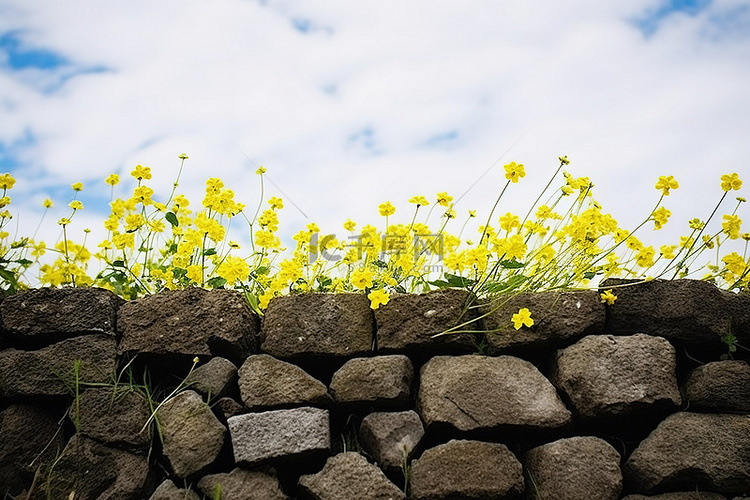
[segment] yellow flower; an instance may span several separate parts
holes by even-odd
[[[655,254],[655,250],[650,246],[641,249],[636,256],[636,264],[641,267],[651,267],[654,263],[653,259]]]
[[[11,202],[11,198],[7,196],[2,196],[4,197],[0,197],[0,208],[2,208],[10,204]]]
[[[183,153],[179,155],[178,158],[182,160],[185,160],[189,158],[187,154]]]
[[[242,258],[234,256],[229,256],[217,267],[216,271],[218,275],[226,280],[228,284],[233,285],[238,280],[243,281],[248,277],[250,268],[247,262]]]
[[[61,218],[58,222],[59,225],[63,225],[63,226],[67,225],[71,223],[70,219],[66,218]]]
[[[273,197],[268,200],[268,202],[271,206],[272,209],[283,209],[284,205],[283,206],[283,201],[281,198],[277,197]]]
[[[668,196],[670,193],[670,189],[678,189],[679,185],[672,175],[667,176],[660,176],[655,186],[656,190],[662,190],[664,196]]]
[[[728,235],[730,239],[739,239],[739,232],[742,222],[740,218],[736,215],[724,215],[723,218],[726,221],[722,223],[722,232]]]
[[[352,221],[351,219],[347,219],[343,226],[347,231],[352,231],[354,230],[356,226],[356,222]]]
[[[660,207],[652,213],[655,226],[654,230],[659,230],[666,224],[668,219],[671,215],[671,211],[670,211],[664,207]]]
[[[742,182],[736,172],[731,174],[726,174],[721,176],[721,187],[723,191],[727,192],[731,190],[738,190],[742,187]]]
[[[74,210],[81,210],[84,208],[82,202],[78,200],[74,200],[69,203],[69,207],[73,209]]]
[[[389,295],[386,291],[381,289],[371,291],[368,295],[368,299],[370,300],[370,306],[373,310],[378,309],[380,305],[384,305],[388,303],[389,299]]]
[[[520,220],[518,216],[511,213],[512,212],[507,212],[504,216],[500,216],[499,221],[501,229],[507,231],[511,231],[513,228],[520,227]]]
[[[186,276],[191,280],[196,283],[201,283],[203,279],[203,267],[200,265],[194,264],[196,265],[191,265],[187,266],[186,271],[187,271]]]
[[[10,173],[5,173],[1,175],[0,176],[0,189],[12,189],[16,181],[11,175]]]
[[[512,181],[513,183],[517,183],[519,178],[525,177],[525,172],[523,164],[517,164],[516,162],[512,162],[505,165],[504,168],[506,172],[505,178]]]
[[[71,185],[71,186],[74,191],[82,191],[83,187],[83,185],[81,182],[77,182]]]
[[[372,278],[373,274],[368,268],[363,268],[354,270],[351,275],[350,280],[353,286],[359,289],[364,289],[372,287]]]
[[[113,186],[117,185],[120,181],[119,175],[113,173],[108,176],[105,180],[106,183],[112,186]]]
[[[393,204],[389,201],[386,201],[378,206],[379,212],[381,216],[389,216],[395,213],[395,208]]]
[[[567,155],[563,156],[558,157],[558,158],[562,165],[568,165],[570,162],[567,157]]]
[[[448,207],[453,199],[453,196],[450,195],[446,192],[439,192],[441,193],[437,193],[437,203],[441,205],[441,206]]]
[[[694,218],[689,221],[689,228],[699,230],[703,228],[705,224],[701,220],[697,218]]]
[[[660,247],[660,251],[662,255],[665,259],[672,259],[675,257],[675,253],[674,253],[677,246],[675,245],[664,245]]]
[[[51,208],[53,205],[53,201],[48,198],[47,197],[43,203],[43,206],[46,208]]]
[[[140,181],[144,179],[149,180],[152,178],[151,170],[150,167],[144,167],[139,164],[135,168],[130,175],[136,179]]]
[[[600,294],[601,302],[609,305],[613,305],[617,298],[616,294],[615,296],[612,289],[608,290],[604,291],[606,292]]]
[[[744,273],[746,265],[743,257],[736,253],[737,252],[733,252],[725,256],[721,259],[726,265],[727,269],[736,276],[740,276]]]
[[[449,219],[457,218],[456,217],[457,215],[455,210],[451,209],[448,209],[443,215]]]
[[[265,167],[261,166],[256,170],[256,173],[257,175],[261,175],[267,172],[267,170]]]
[[[415,204],[419,207],[420,206],[425,206],[429,205],[429,201],[423,196],[414,196],[407,201],[410,203]]]
[[[468,214],[470,218],[474,218],[478,215],[477,214],[476,210],[470,210],[469,209]]]
[[[523,326],[529,327],[533,326],[534,322],[535,321],[531,318],[531,314],[528,308],[521,308],[518,312],[512,316],[512,321],[515,329],[518,330]]]

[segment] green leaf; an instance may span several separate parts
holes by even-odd
[[[588,271],[583,274],[583,277],[586,279],[592,279],[598,274],[594,271]]]
[[[212,287],[213,288],[218,288],[222,287],[227,283],[226,279],[222,278],[223,277],[216,276],[206,281],[206,284]]]
[[[460,276],[448,273],[444,273],[444,277],[451,287],[462,288],[471,286],[475,284],[477,280],[474,280]]]
[[[514,260],[504,260],[499,262],[500,266],[506,269],[519,269],[525,267],[525,264],[517,261],[518,260],[512,259]]]
[[[508,283],[500,281],[489,281],[482,286],[483,290],[492,293],[497,293],[507,289]]]
[[[214,255],[217,253],[215,248],[208,248],[203,251],[203,255],[205,256],[209,256]]]
[[[256,267],[255,274],[258,275],[264,275],[269,274],[270,270],[270,268],[266,266],[261,266],[257,268]]]
[[[24,267],[27,267],[34,263],[32,261],[28,259],[20,259],[16,262],[20,265]]]
[[[441,280],[437,280],[433,281],[429,281],[429,284],[438,288],[447,288],[451,286],[447,281]]]
[[[2,268],[0,268],[0,276],[9,282],[11,286],[10,289],[14,291],[18,289],[18,283],[16,278],[15,273]]]
[[[372,263],[377,267],[383,269],[388,268],[388,264],[385,262],[381,260],[377,260]]]
[[[115,267],[119,267],[124,268],[125,266],[125,264],[123,260],[117,260],[113,262],[112,261],[112,266]]]
[[[512,290],[518,287],[522,284],[528,279],[526,276],[518,274],[510,277],[507,281],[506,291]]]
[[[170,211],[165,213],[165,218],[173,227],[177,227],[179,224],[177,217],[173,212]]]

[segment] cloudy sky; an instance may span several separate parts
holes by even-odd
[[[501,211],[524,212],[557,166],[557,156],[568,155],[571,173],[590,176],[605,210],[631,228],[647,215],[659,196],[654,186],[659,175],[673,174],[681,185],[665,204],[675,214],[667,227],[674,236],[686,232],[688,218],[706,217],[720,196],[719,175],[734,171],[750,183],[750,0],[663,0],[601,1],[471,0],[463,2],[440,0],[212,0],[130,0],[122,3],[91,0],[0,0],[0,172],[9,171],[17,178],[12,207],[23,234],[33,233],[46,196],[57,203],[44,228],[55,239],[59,231],[54,222],[65,213],[72,182],[83,181],[85,210],[75,217],[98,231],[110,194],[103,180],[112,171],[125,177],[137,163],[153,168],[152,186],[165,197],[177,172],[181,152],[189,155],[180,188],[198,201],[207,177],[221,177],[249,207],[258,201],[256,166],[266,166],[271,181],[267,193],[285,198],[281,229],[288,234],[315,220],[327,232],[340,232],[345,218],[380,224],[376,204],[390,199],[409,220],[408,197],[446,190],[458,199],[459,215],[472,208],[486,214],[504,181],[502,165],[512,160],[526,165],[527,177],[514,187]],[[134,184],[125,181],[118,194],[126,196]]]

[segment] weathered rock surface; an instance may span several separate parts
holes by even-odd
[[[551,383],[530,362],[510,356],[491,357],[475,355],[434,357],[424,365],[421,371],[421,383],[418,396],[418,410],[428,428],[434,424],[447,424],[461,431],[484,430],[502,428],[509,429],[558,429],[571,424],[572,416],[560,399]]]
[[[705,490],[728,494],[736,494],[750,491],[750,419],[745,415],[717,414],[705,414],[682,412],[667,417],[633,452],[625,464],[623,471],[626,488],[639,493],[649,493],[666,490]]]
[[[78,381],[85,383],[104,383],[109,381],[115,372],[116,342],[113,336],[99,335],[87,335],[67,339],[35,351],[28,351],[9,349],[0,352],[0,398],[51,396],[71,396],[76,379],[75,366],[79,360]]]
[[[565,343],[586,335],[603,333],[605,318],[605,308],[596,291],[554,291],[518,294],[510,297],[501,297],[482,307],[483,312],[490,314],[484,319],[488,343],[496,349],[504,349],[520,347],[559,347]],[[535,323],[532,327],[516,330],[513,326],[511,318],[522,307],[529,308]]]
[[[585,419],[593,419],[608,416],[624,415],[651,407],[662,408],[681,404],[681,397],[676,380],[675,350],[666,339],[641,334],[626,337],[607,335],[585,337],[571,346],[556,352],[551,380],[554,385],[566,395],[578,416]]]
[[[521,464],[505,445],[501,444],[464,440],[452,440],[447,443],[426,450],[419,459],[412,461],[411,498],[418,500],[457,499],[517,499],[524,491],[524,481]]]
[[[0,492],[16,495],[29,486],[36,470],[45,471],[64,447],[65,443],[61,432],[58,432],[58,419],[40,408],[23,404],[14,404],[0,411]]]
[[[377,349],[381,352],[408,353],[472,351],[476,349],[476,339],[474,334],[459,333],[435,336],[479,316],[474,309],[467,309],[470,299],[469,291],[456,289],[444,289],[419,295],[409,294],[395,294],[391,296],[389,302],[375,310],[375,317],[377,325]],[[482,330],[482,323],[475,321],[459,329],[464,330]]]
[[[205,397],[213,400],[222,397],[228,393],[237,380],[238,374],[237,367],[230,361],[224,358],[218,357],[214,357],[206,363],[196,367],[185,380],[186,386]]]
[[[271,300],[265,313],[262,330],[262,350],[280,359],[293,359],[308,356],[316,356],[332,358],[344,358],[362,355],[371,351],[373,336],[373,317],[368,298],[363,294],[342,294],[308,293],[304,294],[277,297]]]
[[[278,480],[272,476],[259,471],[250,471],[237,468],[228,473],[221,473],[204,476],[198,483],[197,487],[207,498],[219,500],[230,500],[234,499],[251,500],[285,500],[289,498],[280,489]],[[215,496],[217,490],[221,493],[220,497]]]
[[[237,464],[252,465],[270,461],[292,460],[309,455],[327,453],[330,449],[330,440],[329,415],[327,410],[309,407],[304,407],[286,410],[277,410],[258,413],[251,413],[235,416],[227,419],[234,452],[234,457]]]
[[[621,494],[623,480],[620,468],[620,455],[609,443],[597,437],[573,437],[555,441],[529,450],[524,458],[524,463],[529,497],[550,500],[618,500]]]
[[[691,372],[685,384],[685,393],[691,410],[719,412],[727,412],[750,413],[750,366],[747,362],[738,360],[729,360],[708,363],[698,367]]]
[[[405,495],[396,485],[389,481],[379,468],[371,464],[361,455],[355,452],[348,452],[338,454],[328,459],[323,469],[316,474],[302,476],[299,480],[299,485],[305,493],[315,500],[349,500],[353,499],[392,500],[406,499]]]
[[[241,414],[247,412],[247,409],[241,404],[232,398],[225,397],[218,400],[215,404],[215,408],[218,410],[217,415],[221,417],[223,416],[224,421],[233,416]]]
[[[726,497],[720,494],[711,492],[701,492],[694,491],[690,492],[673,492],[650,496],[638,494],[627,495],[621,499],[623,500],[726,500]]]
[[[359,435],[362,445],[382,469],[391,472],[402,468],[410,457],[412,452],[419,443],[424,434],[424,430],[421,420],[416,412],[410,410],[401,412],[381,412],[368,414],[361,422]]]
[[[226,429],[196,392],[187,390],[176,395],[162,406],[158,411],[158,415],[163,441],[163,453],[176,477],[185,478],[196,475],[210,465],[217,459],[225,440]]]
[[[72,404],[68,416],[77,428],[80,434],[106,444],[119,444],[139,448],[147,448],[151,441],[152,429],[151,425],[144,427],[152,413],[147,399],[141,394],[126,386],[90,388],[82,392],[78,401]]]
[[[403,355],[390,355],[367,358],[358,358],[349,360],[337,371],[333,375],[330,385],[330,391],[335,401],[340,403],[361,405],[365,404],[378,408],[404,408],[408,407],[414,373],[413,365],[409,358]]]
[[[36,347],[79,335],[96,334],[115,336],[117,309],[125,301],[108,290],[98,288],[39,288],[20,292],[10,296],[0,303],[0,330],[4,330],[4,336],[11,344],[21,348]]]
[[[44,487],[37,489],[33,498],[37,500],[48,499],[69,499],[71,492],[75,491],[75,498],[90,499],[140,500],[146,497],[152,486],[147,457],[108,447],[76,434],[70,440],[45,480]]]
[[[239,387],[243,402],[249,409],[263,409],[296,406],[313,406],[328,405],[331,401],[327,388],[324,384],[307,373],[301,368],[293,364],[276,359],[266,354],[259,354],[247,358],[239,370]]]
[[[149,500],[200,500],[200,496],[195,492],[189,489],[179,488],[170,480],[166,478],[159,486],[150,497]]]
[[[131,354],[139,353],[180,355],[191,357],[198,355],[224,357],[239,365],[249,355],[257,351],[258,320],[241,294],[233,290],[208,290],[197,288],[189,288],[184,290],[168,291],[125,303],[120,309],[118,315],[118,328],[122,335],[119,352]]]
[[[612,288],[617,298],[613,305],[609,306],[605,328],[605,333],[620,335],[630,335],[636,333],[642,333],[690,342],[706,341],[717,342],[731,329],[732,319],[730,310],[727,306],[727,296],[714,285],[706,281],[685,279],[671,280],[656,280],[645,282],[612,278],[604,280],[599,286],[602,291]]]

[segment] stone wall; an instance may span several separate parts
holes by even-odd
[[[734,499],[750,492],[750,353],[741,347],[727,360],[726,336],[732,334],[740,346],[750,347],[750,295],[729,294],[699,280],[655,281],[620,288],[625,282],[610,279],[601,286],[619,296],[613,306],[603,304],[595,291],[549,292],[498,299],[493,303],[475,304],[465,290],[447,290],[420,295],[398,295],[374,312],[363,294],[304,294],[273,299],[261,321],[236,291],[192,289],[170,292],[127,302],[102,289],[38,289],[4,298],[0,310],[0,495],[26,499],[342,499],[643,499]],[[509,318],[522,307],[530,308],[535,325],[515,330]]]

